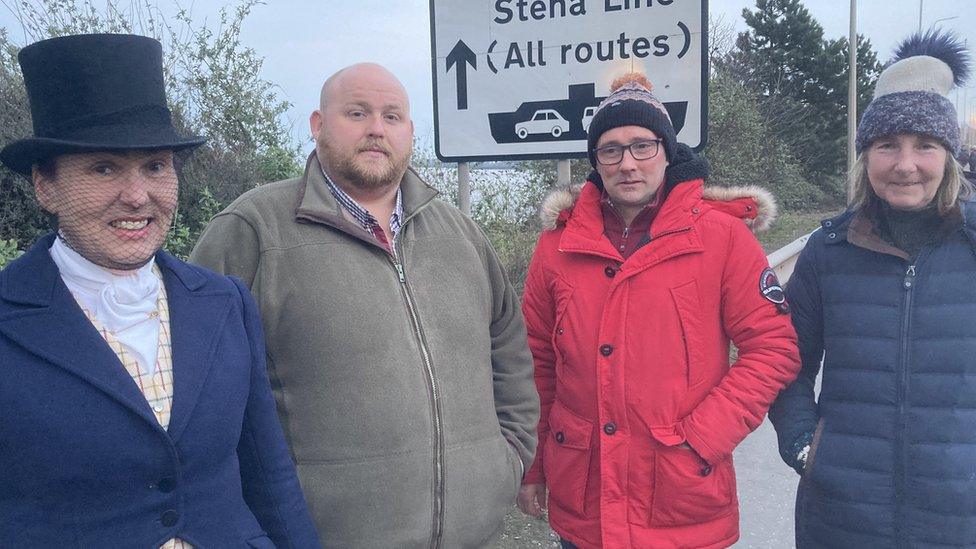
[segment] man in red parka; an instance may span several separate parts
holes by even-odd
[[[593,118],[589,130],[589,160],[596,169],[581,188],[556,190],[545,202],[542,215],[547,226],[539,240],[529,269],[524,296],[524,311],[542,406],[537,457],[524,479],[518,500],[521,511],[538,517],[548,494],[549,520],[567,548],[727,547],[738,539],[738,508],[731,452],[759,424],[779,391],[796,376],[799,366],[796,338],[781,289],[751,229],[770,224],[776,206],[762,189],[704,189],[707,164],[685,145],[679,144],[667,112],[642,74],[631,74],[617,79]],[[730,366],[730,341],[739,349],[736,361]]]

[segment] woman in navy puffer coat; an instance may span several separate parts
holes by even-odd
[[[953,154],[961,145],[955,110],[945,96],[953,83],[960,84],[968,71],[968,57],[952,36],[930,34],[911,38],[900,47],[899,60],[884,71],[857,131],[858,160],[852,172],[854,194],[850,211],[824,222],[803,250],[786,290],[799,340],[803,369],[797,381],[782,392],[770,412],[783,459],[801,474],[796,511],[796,539],[798,548],[976,547],[976,203]],[[813,398],[822,358],[823,376],[819,401]]]

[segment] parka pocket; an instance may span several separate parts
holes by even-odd
[[[702,315],[697,284],[694,279],[684,284],[670,289],[671,296],[680,322],[682,334],[682,342],[685,350],[687,381],[688,387],[694,386],[701,382],[703,373],[703,364],[704,360],[702,354],[705,347],[703,338]]]
[[[591,422],[571,412],[557,400],[553,404],[550,410],[549,419],[550,434],[544,448],[543,466],[550,499],[560,507],[581,517],[584,516],[584,504],[591,452],[590,444],[593,426]]]
[[[574,291],[574,287],[564,282],[560,279],[556,279],[552,288],[555,304],[555,315],[551,338],[551,343],[554,350],[557,363],[557,376],[561,373],[565,362],[566,348],[567,344],[571,343],[572,332],[567,333],[569,320],[567,317],[567,311],[571,302]]]
[[[703,523],[728,514],[734,509],[735,482],[731,459],[710,466],[694,450],[660,445],[655,449],[653,499],[650,521],[650,526],[677,526]]]

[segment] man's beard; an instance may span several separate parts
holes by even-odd
[[[351,155],[346,155],[336,150],[326,138],[319,141],[320,148],[325,157],[325,164],[334,176],[362,190],[374,190],[398,184],[402,178],[409,164],[410,158],[410,153],[398,158],[390,147],[381,141],[371,140],[357,146]],[[385,166],[381,163],[373,163],[365,165],[357,161],[357,154],[368,149],[379,149],[387,154]]]

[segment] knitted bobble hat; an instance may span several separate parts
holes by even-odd
[[[904,41],[898,48],[891,64],[882,71],[875,88],[874,98],[865,111],[857,128],[856,149],[859,154],[878,138],[898,134],[915,134],[928,136],[940,141],[952,154],[957,154],[961,146],[961,136],[955,108],[946,96],[953,87],[963,85],[970,73],[970,58],[964,46],[952,33],[930,30],[923,34],[918,32]]]
[[[629,73],[614,80],[611,85],[611,94],[602,101],[592,119],[588,131],[588,154],[591,165],[595,168],[597,164],[594,150],[601,135],[611,129],[624,126],[639,126],[652,130],[662,141],[662,147],[669,162],[673,159],[677,145],[676,134],[667,111],[662,102],[651,93],[653,86],[642,73]]]

